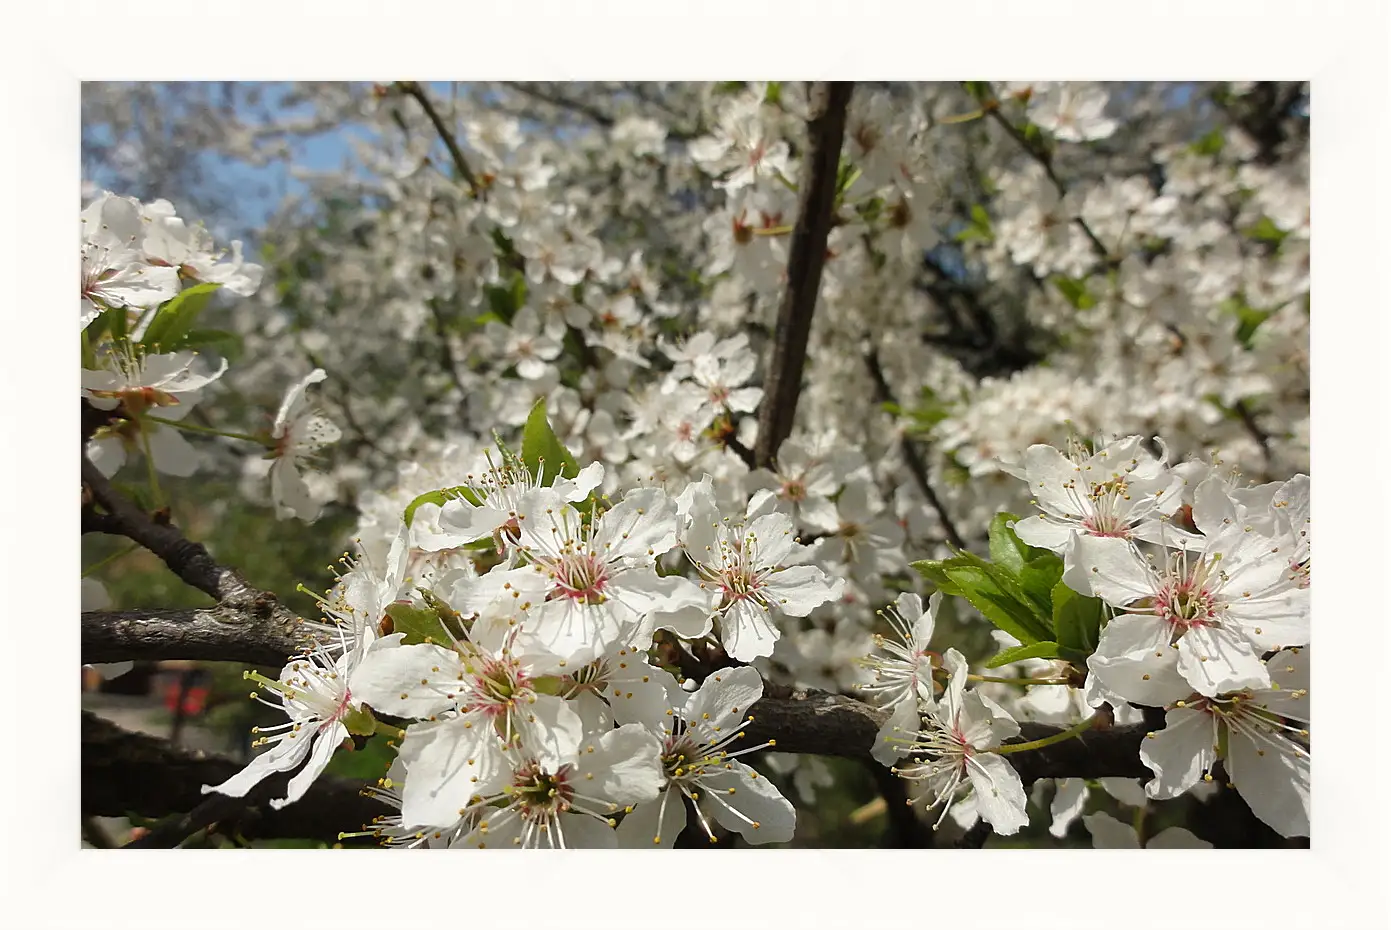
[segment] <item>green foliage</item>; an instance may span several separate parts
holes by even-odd
[[[886,401],[881,407],[887,412],[895,416],[907,416],[912,421],[908,428],[912,433],[921,435],[929,433],[937,424],[948,418],[951,414],[950,408],[930,386],[924,385],[921,389],[918,403],[910,409],[905,410],[898,404]]]
[[[1050,280],[1068,302],[1077,309],[1086,310],[1095,306],[1097,302],[1095,297],[1088,292],[1086,279],[1075,279],[1060,275],[1054,275]]]
[[[180,348],[201,349],[208,349],[227,359],[229,363],[236,362],[243,355],[243,342],[238,334],[219,329],[201,329],[188,332]]]
[[[350,734],[365,736],[371,736],[376,731],[376,721],[370,709],[364,706],[359,709],[351,709],[342,717],[342,722]]]
[[[325,770],[326,774],[348,778],[368,783],[375,783],[377,779],[384,775],[395,757],[397,751],[392,747],[387,745],[388,739],[376,737],[367,741],[362,748],[351,751],[340,751],[335,753]]]
[[[838,165],[836,188],[836,197],[837,203],[861,175],[863,171],[849,159],[843,156]]]
[[[1226,299],[1219,306],[1219,310],[1235,317],[1237,322],[1236,338],[1245,348],[1250,348],[1255,334],[1261,324],[1273,314],[1273,310],[1252,308],[1241,296]]]
[[[491,319],[510,325],[516,314],[525,304],[528,294],[525,276],[519,272],[514,271],[509,282],[505,285],[488,285],[483,288],[489,307],[489,312],[480,317],[478,322],[486,322]]]
[[[1278,226],[1268,216],[1262,216],[1258,222],[1242,231],[1247,237],[1259,241],[1272,243],[1278,246],[1290,234]]]
[[[187,347],[187,339],[197,319],[221,285],[213,283],[204,283],[185,288],[175,297],[163,304],[152,319],[144,334],[142,341],[146,346],[157,346],[161,352],[171,352]]]
[[[1079,594],[1060,580],[1052,590],[1053,624],[1059,645],[1085,656],[1091,654],[1096,648],[1104,615],[1104,607],[1100,599]]]
[[[129,312],[125,307],[118,307],[105,310],[94,320],[90,323],[84,332],[93,347],[97,345],[103,335],[109,334],[114,341],[124,340],[127,336],[127,327]]]
[[[535,403],[528,417],[524,428],[522,446],[522,460],[541,486],[551,486],[557,477],[573,478],[580,472],[574,458],[556,436],[548,421],[544,396]]]
[[[417,607],[410,604],[394,603],[389,605],[386,611],[392,622],[392,632],[406,634],[401,641],[406,644],[417,644],[429,641],[440,644],[449,644],[454,638],[446,628],[443,618],[435,609],[428,607]]]
[[[1208,156],[1216,156],[1222,151],[1225,145],[1225,137],[1221,127],[1213,129],[1189,146],[1190,151],[1196,154]]]
[[[957,242],[964,242],[976,240],[984,242],[990,242],[995,238],[989,215],[983,206],[975,203],[971,208],[970,212],[971,220],[970,224],[956,234],[955,238]]]
[[[449,500],[461,498],[476,506],[481,506],[482,500],[471,487],[463,486],[450,487],[423,493],[412,500],[405,510],[403,517],[405,524],[409,527],[412,522],[414,514],[421,505],[429,503],[442,506]]]
[[[986,668],[998,668],[1002,666],[1027,659],[1051,659],[1060,657],[1060,648],[1057,642],[1046,641],[1004,649],[984,663]]]
[[[1013,528],[1019,517],[1003,511],[992,520],[989,530],[989,560],[965,551],[958,551],[952,558],[937,561],[927,560],[913,563],[913,568],[945,594],[964,598],[994,625],[1019,640],[1022,645],[998,653],[987,664],[994,667],[1027,658],[1061,658],[1079,664],[1095,649],[1103,616],[1102,602],[1079,594],[1062,583],[1063,561],[1051,551],[1029,546],[1019,539]]]

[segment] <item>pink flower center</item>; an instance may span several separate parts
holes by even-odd
[[[1202,584],[1200,579],[1190,577],[1181,579],[1173,579],[1166,583],[1156,595],[1155,608],[1157,616],[1174,626],[1182,629],[1210,624],[1217,619],[1216,601],[1212,593]]]
[[[573,552],[562,555],[552,567],[554,586],[550,598],[566,598],[588,604],[601,604],[608,598],[605,591],[609,581],[607,561],[592,552]]]

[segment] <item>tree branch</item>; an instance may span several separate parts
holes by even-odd
[[[1045,150],[1030,140],[1008,119],[999,111],[998,100],[994,100],[992,91],[993,106],[983,105],[986,113],[1000,125],[1023,150],[1041,166],[1057,191],[1060,197],[1065,195],[1066,188],[1053,167],[1051,155]],[[1114,257],[1085,220],[1079,215],[1072,220],[1084,233],[1099,258],[1108,266],[1118,265],[1119,261]]]
[[[759,426],[754,459],[760,467],[770,467],[782,441],[790,434],[800,391],[812,316],[816,306],[832,217],[847,110],[853,89],[853,82],[816,82],[809,90],[808,146],[803,159],[798,192],[798,216],[792,232],[787,270],[787,284],[779,311],[765,383],[766,389],[759,413]]]
[[[280,665],[303,644],[282,630],[275,632],[277,646],[260,639],[266,624],[225,605],[198,611],[95,611],[83,613],[83,659],[88,662],[154,659],[196,659]],[[774,683],[764,683],[764,697],[749,711],[755,720],[744,727],[746,746],[775,739],[777,751],[870,760],[877,734],[889,713],[852,698],[824,691],[795,689]],[[1146,731],[1162,727],[1162,716],[1146,724],[1089,731],[1079,737],[1008,757],[1026,784],[1043,777],[1146,777],[1150,772],[1141,763],[1137,751]],[[1061,732],[1062,728],[1025,722],[1018,741],[1035,740]],[[191,624],[193,632],[186,632],[183,624]]]
[[[125,730],[86,710],[82,713],[81,810],[84,816],[126,816],[159,817],[187,810],[191,813],[156,828],[127,847],[172,847],[197,831],[215,823],[224,828],[233,828],[247,838],[294,837],[336,842],[339,832],[356,829],[389,810],[384,805],[360,795],[361,782],[321,775],[300,800],[278,811],[258,804],[282,791],[291,772],[270,777],[244,799],[200,792],[203,784],[221,784],[244,766],[228,758],[173,748],[166,740]]]
[[[280,605],[274,595],[250,586],[238,573],[215,562],[204,546],[189,540],[172,524],[156,521],[117,491],[84,454],[82,460],[82,480],[94,502],[105,511],[106,519],[102,520],[105,530],[123,535],[158,555],[174,573],[191,586],[203,591],[223,604],[267,618],[275,616],[286,622],[299,619]]]
[[[124,661],[192,660],[203,661],[239,661],[252,665],[283,666],[288,658],[313,644],[312,633],[305,622],[283,610],[266,615],[220,604],[206,608],[184,609],[137,609],[83,612],[82,616],[81,656],[84,664]]]
[[[396,86],[403,92],[417,100],[447,148],[459,174],[468,186],[470,195],[475,198],[479,197],[482,189],[475,175],[469,166],[452,132],[447,126],[422,85],[415,81],[399,81]]]
[[[532,82],[501,81],[502,85],[518,93],[559,109],[573,112],[590,120],[605,129],[611,128],[616,122],[612,116],[589,103],[551,92],[542,85]]]
[[[966,543],[955,527],[944,505],[929,483],[927,466],[911,439],[905,434],[900,434],[899,441],[901,452],[921,492],[936,512],[949,541],[959,549],[966,548]],[[866,362],[875,385],[876,399],[879,403],[897,402],[889,386],[878,358],[877,350],[872,344],[866,356]]]

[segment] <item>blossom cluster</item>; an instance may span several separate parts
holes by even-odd
[[[1070,723],[1105,706],[1113,720],[1137,720],[1136,707],[1166,708],[1165,727],[1147,734],[1139,756],[1155,775],[1144,787],[1148,799],[1172,799],[1212,780],[1220,760],[1225,778],[1258,817],[1284,836],[1308,835],[1310,788],[1309,719],[1310,502],[1308,477],[1241,487],[1225,469],[1195,460],[1170,466],[1163,447],[1133,436],[1102,443],[1073,445],[1065,452],[1042,443],[1029,447],[1013,471],[1028,484],[1040,513],[1013,522],[1008,531],[1046,565],[1051,552],[1064,592],[1052,591],[1056,638],[1027,653],[1012,637],[1001,658],[1059,659],[1019,678],[1028,691],[990,695],[967,689],[967,663],[954,647],[940,655],[929,650],[940,593],[924,608],[917,594],[902,594],[890,615],[896,641],[880,637],[881,651],[866,660],[876,679],[865,688],[893,711],[879,734],[875,757],[889,764],[906,755],[913,760],[896,769],[906,778],[926,781],[930,808],[942,805],[939,823],[969,783],[972,802],[964,819],[983,818],[999,833],[1012,833],[1028,822],[1020,777],[998,757],[1003,741],[1020,733],[1015,715]],[[1063,628],[1058,600],[1065,597],[1093,602],[1093,628],[1076,637]],[[1063,805],[1065,824],[1082,809],[1074,800]]]
[[[397,743],[396,763],[371,792],[398,811],[373,828],[393,845],[670,845],[690,812],[706,836],[730,830],[755,843],[789,839],[794,817],[767,773],[808,801],[830,775],[820,759],[765,751],[750,769],[739,733],[765,682],[874,696],[889,715],[873,753],[915,785],[936,817],[1022,830],[1028,799],[1007,757],[1028,749],[1019,724],[1136,723],[1143,707],[1166,707],[1169,724],[1146,740],[1141,758],[1154,773],[1138,803],[1201,793],[1221,776],[1279,833],[1307,835],[1309,221],[1306,142],[1295,127],[1273,144],[1236,119],[1202,124],[1143,88],[1124,104],[1107,84],[1027,82],[856,88],[849,107],[831,227],[794,428],[769,461],[755,458],[768,358],[797,212],[808,101],[800,84],[773,82],[596,88],[613,116],[575,126],[565,91],[478,84],[454,97],[445,120],[419,106],[428,86],[304,84],[288,91],[296,122],[265,131],[227,120],[221,149],[250,163],[289,156],[272,140],[349,125],[357,170],[303,174],[304,193],[259,230],[262,269],[160,200],[145,203],[92,188],[82,219],[83,398],[106,417],[86,446],[99,471],[144,483],[228,466],[207,453],[217,435],[259,447],[237,465],[248,500],[311,522],[331,503],[357,510],[355,566],[325,598],[321,641],[257,690],[289,716],[245,772],[216,789],[241,795],[268,773],[299,767],[283,803],[300,797],[345,739],[382,731]],[[951,561],[989,544],[991,581],[1023,591],[1019,617],[961,583]],[[982,665],[972,648],[928,648],[943,610],[956,625],[990,624],[1001,654]],[[1063,831],[1087,809],[1085,781],[1057,784],[1053,829]],[[116,124],[144,91],[101,88],[89,105]],[[716,658],[710,677],[682,685],[674,659],[695,652]],[[1033,574],[997,576],[1002,538]],[[1085,822],[1099,844],[1133,843],[1093,814]],[[213,330],[204,320],[227,294],[246,298]],[[1209,90],[1236,113],[1246,87]],[[252,403],[212,405],[223,389]],[[1100,783],[1125,804],[1134,787]]]
[[[531,468],[504,448],[467,483],[417,503],[399,525],[383,559],[357,561],[322,602],[336,637],[288,663],[277,680],[257,679],[289,719],[262,741],[276,743],[228,782],[204,789],[240,796],[266,776],[308,760],[277,804],[296,801],[350,733],[372,734],[381,716],[400,739],[392,768],[371,792],[400,812],[382,816],[370,832],[392,845],[561,847],[672,844],[691,814],[712,842],[715,823],[753,843],[788,841],[795,825],[794,809],[767,778],[738,758],[773,745],[741,743],[764,680],[747,665],[716,670],[690,692],[653,657],[659,639],[676,647],[716,638],[732,659],[746,661],[772,654],[782,616],[803,616],[835,597],[842,585],[813,564],[771,491],[755,495],[746,512],[724,515],[707,478],[672,496],[660,487],[633,487],[612,505],[596,494],[605,470],[597,463],[546,484],[540,460]],[[430,553],[430,581],[411,574],[416,550]]]

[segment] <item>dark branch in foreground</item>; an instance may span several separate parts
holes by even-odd
[[[134,656],[143,661],[172,660],[226,661],[231,658],[252,665],[282,666],[288,657],[310,644],[307,627],[297,618],[288,621],[278,612],[268,616],[242,611],[224,604],[206,608],[94,611],[82,613],[82,660],[84,664],[123,661]]]
[[[186,538],[180,530],[168,522],[158,522],[128,499],[119,493],[84,454],[82,458],[82,481],[94,504],[101,508],[102,514],[94,512],[90,520],[98,522],[102,531],[125,536],[156,554],[186,583],[208,594],[239,621],[264,629],[271,624],[285,631],[302,622],[295,614],[282,606],[274,595],[251,586],[238,573],[215,562],[204,546]]]
[[[158,817],[185,811],[191,812],[167,825],[160,825],[129,847],[172,847],[199,830],[216,823],[225,832],[233,830],[247,838],[294,837],[336,842],[339,832],[354,830],[390,809],[359,794],[362,785],[354,780],[324,776],[317,779],[302,799],[280,810],[257,804],[283,791],[288,773],[266,779],[247,799],[200,793],[202,784],[220,784],[244,766],[231,759],[173,748],[166,740],[125,730],[89,712],[82,713],[81,808],[83,816],[128,816]]]
[[[83,615],[83,660],[102,661],[188,658],[279,665],[297,648],[295,637],[265,640],[262,625],[226,606],[202,611],[131,611],[89,612]],[[770,683],[765,685],[765,696],[749,710],[754,720],[744,728],[746,746],[774,739],[778,751],[835,756],[872,761],[871,750],[887,712],[849,697],[816,690],[797,690]],[[1140,742],[1152,726],[1138,725],[1090,731],[1079,737],[1008,757],[1026,784],[1045,777],[1146,777],[1149,773],[1138,757]],[[1061,732],[1058,727],[1024,723],[1019,741],[1038,739]],[[132,772],[122,783],[134,783],[140,776]],[[84,744],[84,760],[93,750]],[[341,830],[357,826],[350,821]]]
[[[765,696],[749,711],[755,720],[743,728],[749,745],[774,739],[777,751],[870,759],[878,730],[888,713],[849,697],[816,690],[797,690],[765,683]],[[1040,778],[1086,777],[1148,777],[1152,774],[1139,759],[1139,746],[1150,728],[1142,724],[1091,731],[1073,739],[1029,751],[1010,754],[1007,758],[1027,786]],[[1010,742],[1032,741],[1059,733],[1060,727],[1023,722],[1020,736]]]
[[[82,714],[82,813],[87,816],[158,816],[187,811],[131,845],[169,848],[215,823],[249,837],[300,837],[333,841],[340,831],[356,830],[384,811],[379,804],[359,796],[360,783],[320,777],[301,800],[276,812],[265,802],[282,794],[291,772],[270,777],[243,799],[200,793],[201,785],[221,783],[243,767],[233,760],[180,750],[162,739],[129,733],[89,713]],[[83,661],[115,661],[125,659],[201,659],[279,665],[296,650],[300,639],[226,606],[202,610],[94,611],[83,614]],[[744,746],[774,740],[778,751],[846,757],[878,767],[870,754],[887,712],[843,695],[765,684],[765,696],[749,708],[753,721],[744,727]],[[1147,777],[1138,753],[1147,725],[1094,730],[1076,738],[1007,757],[1026,785],[1045,777]],[[898,842],[926,845],[904,817],[894,822]],[[1026,723],[1018,740],[1035,740],[1060,732],[1057,727]]]
[[[359,795],[361,783],[339,778],[320,776],[302,799],[277,811],[264,803],[282,792],[291,772],[270,777],[243,799],[200,793],[203,784],[220,784],[243,767],[233,760],[174,748],[166,740],[126,731],[86,711],[82,721],[82,815],[160,817],[188,811],[131,845],[169,848],[214,823],[248,837],[298,837],[334,841],[340,832],[356,830],[387,809]],[[883,712],[847,697],[816,691],[795,691],[769,684],[768,695],[751,707],[755,722],[745,727],[744,742],[750,745],[775,737],[778,750],[855,758],[875,766],[870,754]],[[1072,740],[1008,757],[1027,786],[1042,777],[1146,777],[1149,773],[1139,760],[1138,750],[1147,728],[1140,725],[1091,732]],[[1057,727],[1024,723],[1019,740],[1036,739],[1059,732]]]
[[[808,144],[798,181],[798,214],[791,236],[787,269],[787,286],[780,306],[770,358],[765,378],[765,394],[760,408],[755,460],[760,467],[770,467],[782,441],[790,434],[800,391],[812,316],[816,306],[832,218],[847,109],[853,89],[853,82],[816,82],[809,90]]]

